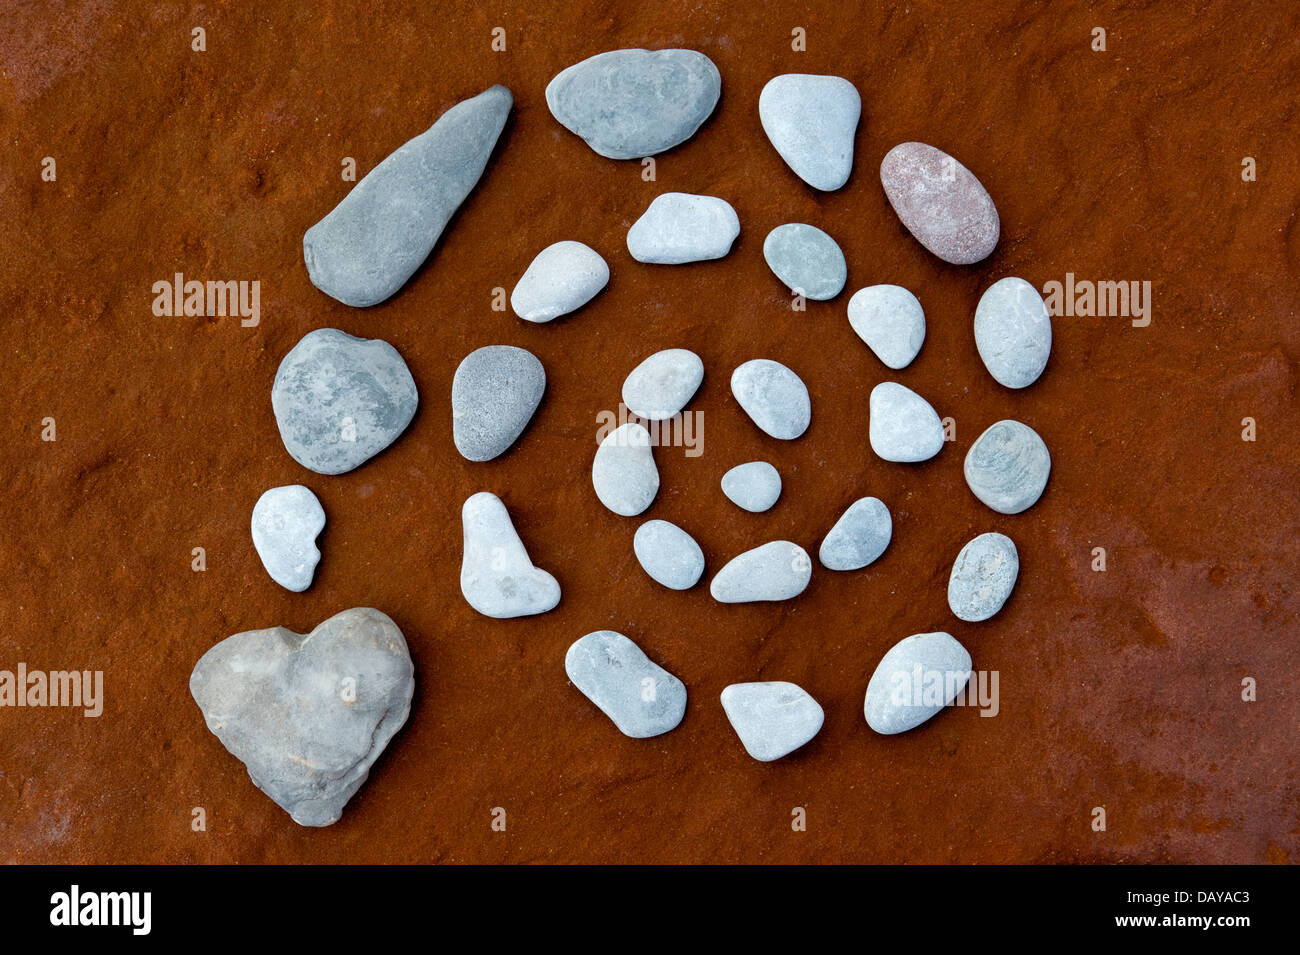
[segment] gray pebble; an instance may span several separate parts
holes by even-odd
[[[319,827],[337,822],[347,802],[367,779],[370,768],[408,717],[414,686],[414,670],[406,642],[394,622],[376,609],[352,608],[335,615],[304,636],[280,627],[236,633],[208,650],[196,664],[189,680],[190,692],[202,712],[208,729],[246,766],[251,780],[300,825]]]
[[[272,405],[282,440],[290,455],[302,465],[321,474],[340,474],[354,469],[389,446],[404,431],[414,415],[418,401],[415,383],[398,351],[382,340],[357,338],[335,329],[325,328],[307,333],[279,364],[272,391]]]
[[[886,366],[896,370],[906,367],[914,360],[924,342],[926,327],[923,308],[911,292],[901,286],[884,284],[861,289],[852,296],[848,304],[848,316],[852,328]]]
[[[786,366],[768,359],[755,359],[744,363],[735,369],[731,378],[731,389],[737,401],[759,428],[772,437],[785,440],[797,439],[808,429],[811,417],[811,406],[808,390],[800,378]]]
[[[738,555],[726,564],[714,577],[710,586],[711,595],[720,602],[731,603],[786,600],[799,595],[806,589],[811,577],[811,559],[803,548],[789,541],[779,540],[767,543]]]
[[[872,390],[869,401],[869,437],[871,446],[877,455],[887,461],[908,463],[924,461],[937,455],[944,443],[944,434],[941,420],[931,405],[915,392],[895,382],[882,382]]]
[[[643,158],[668,150],[690,138],[711,114],[721,94],[721,76],[712,61],[700,52],[683,49],[650,50],[622,49],[595,55],[563,70],[546,87],[546,99],[553,116],[564,126],[585,140],[596,153],[612,159]]]
[[[1006,277],[986,289],[977,306],[974,321],[974,335],[979,354],[990,374],[1001,384],[1010,388],[1024,388],[1038,379],[1046,366],[1051,348],[1052,334],[1050,315],[1042,297],[1031,284],[1020,278]]]
[[[699,388],[704,376],[704,364],[697,354],[687,349],[674,348],[659,351],[642,361],[627,377],[622,387],[622,399],[625,406],[635,415],[650,420],[664,420],[673,417],[684,409]]]
[[[852,503],[828,533],[819,550],[819,559],[826,568],[838,571],[849,571],[864,568],[879,558],[887,548],[892,538],[892,518],[886,505],[876,497],[863,497]]]
[[[635,516],[646,510],[656,497],[660,482],[648,431],[639,423],[629,422],[614,430],[601,441],[594,458],[592,469],[592,483],[598,498],[610,511],[623,516]]]
[[[462,360],[453,377],[451,399],[454,444],[461,455],[471,461],[488,461],[504,453],[524,431],[540,403],[546,386],[546,375],[541,362],[525,349],[507,345],[493,345],[477,349]]]
[[[565,669],[570,681],[608,716],[625,736],[636,738],[649,738],[668,732],[680,724],[684,714],[687,698],[686,688],[679,679],[649,659],[632,640],[615,631],[603,630],[588,634],[573,643],[565,655]]]
[[[780,474],[774,466],[765,461],[753,461],[731,468],[722,478],[721,487],[726,497],[743,509],[755,513],[765,512],[775,504],[781,493],[782,485]]]
[[[739,219],[733,207],[724,200],[710,196],[671,192],[659,195],[628,231],[626,241],[629,252],[636,261],[655,264],[679,264],[718,259],[727,255],[740,231]]]
[[[1046,445],[1034,430],[1018,421],[1006,419],[993,424],[974,442],[965,459],[964,472],[967,483],[976,497],[992,509],[1002,514],[1017,514],[1027,509],[1037,501],[1045,488],[1051,468],[1050,456]]]
[[[462,508],[463,536],[463,558],[461,572],[461,590],[467,602],[478,612],[491,618],[510,618],[546,612],[554,608],[560,600],[560,586],[551,574],[533,565],[502,501],[491,492],[479,492],[468,498]]]
[[[591,301],[607,284],[611,275],[607,263],[597,252],[581,242],[566,240],[550,245],[535,257],[511,293],[511,307],[520,318],[535,323],[544,323],[576,310]]]
[[[925,722],[953,701],[963,690],[971,675],[971,658],[965,648],[946,631],[912,635],[902,640],[886,653],[872,675],[865,695],[864,714],[869,725],[877,733],[891,735],[907,731]]]
[[[907,142],[894,147],[883,159],[880,172],[882,185],[889,201],[905,227],[925,248],[945,262],[962,265],[978,262],[992,253],[1000,234],[999,216],[991,198],[977,178],[963,165],[937,148],[918,142]]]
[[[798,176],[814,188],[825,191],[837,190],[845,184],[851,172],[854,154],[854,138],[861,113],[861,98],[852,83],[838,76],[791,73],[773,77],[764,87],[759,98],[759,115],[764,131],[783,159]]]
[[[772,230],[765,239],[763,250],[765,259],[770,269],[792,292],[813,300],[831,300],[843,290],[847,277],[847,267],[843,253],[833,238],[823,231],[813,226],[801,223],[787,223]]]
[[[275,582],[293,592],[302,592],[310,586],[321,555],[314,542],[325,525],[325,514],[319,501],[311,490],[300,484],[268,489],[257,501],[252,512],[251,533],[255,549],[268,573]]]
[[[652,579],[664,586],[674,590],[687,590],[699,581],[705,567],[705,558],[697,542],[686,532],[672,523],[662,520],[648,520],[635,531],[633,542],[634,552],[641,566]]]
[[[1018,553],[1013,540],[999,533],[985,533],[974,538],[963,547],[953,565],[948,587],[948,601],[953,614],[966,622],[977,622],[989,619],[1001,609],[1017,581],[1019,568]]]
[[[824,713],[820,705],[803,689],[790,682],[755,682],[728,685],[721,693],[721,703],[731,724],[749,755],[757,760],[766,762],[778,759],[803,746],[817,735],[824,723]]]
[[[401,146],[364,177],[333,210],[306,232],[303,242],[304,258],[313,285],[347,305],[362,307],[380,303],[398,291],[427,258],[453,215],[480,179],[513,106],[511,92],[499,84],[450,108],[425,132]]]

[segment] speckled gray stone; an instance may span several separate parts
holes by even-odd
[[[826,568],[838,571],[856,570],[870,565],[884,553],[892,538],[892,518],[886,505],[876,497],[864,497],[853,502],[827,534],[819,550],[819,559]]]
[[[500,84],[447,110],[428,130],[398,148],[353,187],[334,209],[304,233],[303,255],[311,280],[315,287],[350,306],[364,307],[380,303],[399,290],[427,258],[453,215],[480,179],[513,106],[511,92]]]
[[[699,581],[705,566],[704,554],[695,539],[676,525],[664,520],[649,520],[642,524],[634,534],[633,545],[638,562],[650,577],[665,587],[676,590],[687,590]]]
[[[463,558],[461,572],[461,590],[467,602],[479,613],[495,618],[510,618],[546,612],[554,608],[560,600],[560,586],[551,574],[533,565],[502,501],[491,492],[479,492],[468,498],[462,508],[463,536]]]
[[[894,382],[882,382],[872,389],[869,401],[869,441],[875,453],[886,461],[908,463],[924,461],[937,455],[944,443],[943,427],[939,416],[928,402],[909,388]]]
[[[861,113],[861,98],[852,83],[839,76],[791,73],[774,77],[764,86],[759,99],[759,115],[764,131],[780,155],[795,173],[813,188],[825,191],[837,190],[846,183],[851,172],[854,154],[854,138]]]
[[[623,516],[635,516],[647,509],[656,497],[660,481],[648,431],[640,423],[628,422],[608,434],[598,446],[592,465],[592,483],[598,498],[610,511]]]
[[[948,601],[953,614],[966,622],[977,622],[989,619],[1001,609],[1015,585],[1019,569],[1018,553],[1014,543],[1010,538],[998,533],[984,533],[969,541],[962,549],[954,562],[948,586]]]
[[[655,663],[629,638],[615,631],[603,630],[588,634],[573,643],[565,654],[565,670],[571,682],[606,714],[624,735],[634,738],[649,738],[668,732],[680,724],[685,711],[687,696],[686,688],[679,679]]]
[[[832,237],[820,229],[803,223],[787,223],[772,230],[765,239],[763,249],[764,257],[770,269],[794,293],[818,301],[833,299],[843,290],[847,277],[847,265],[841,249]]]
[[[786,600],[798,595],[806,589],[811,577],[811,559],[803,548],[789,541],[779,540],[767,543],[738,555],[726,564],[714,577],[710,586],[711,595],[720,602],[731,603]]]
[[[552,244],[537,254],[511,293],[511,307],[520,318],[535,323],[544,323],[579,309],[597,295],[609,281],[610,269],[601,255],[581,242],[565,240]]]
[[[861,289],[850,298],[847,310],[851,327],[885,365],[896,370],[906,367],[914,360],[924,342],[926,327],[923,308],[911,291],[896,285],[881,284]]]
[[[1040,294],[1031,284],[1017,277],[1006,277],[988,287],[979,302],[974,317],[974,335],[979,354],[990,374],[1003,386],[1017,389],[1027,387],[1039,378],[1046,366],[1051,349],[1052,330],[1049,312]]]
[[[546,375],[541,362],[527,350],[510,345],[493,345],[476,349],[462,360],[453,377],[451,399],[454,444],[461,455],[471,461],[481,462],[496,458],[510,448],[526,428],[540,403],[546,386]]]
[[[682,411],[697,391],[704,378],[704,364],[697,354],[687,349],[673,348],[659,351],[646,358],[627,376],[622,387],[622,401],[633,414],[648,420],[666,420]]]
[[[368,608],[353,608],[334,615],[305,636],[281,627],[237,633],[209,649],[196,664],[189,680],[190,692],[202,712],[208,729],[246,766],[252,781],[302,826],[326,827],[339,819],[345,805],[366,780],[372,765],[407,719],[414,688],[414,671],[407,645],[398,627],[384,613]]]
[[[765,762],[776,760],[803,746],[817,735],[824,723],[824,711],[811,695],[793,683],[776,681],[732,684],[722,690],[721,702],[728,719],[749,755],[757,760]]]
[[[877,733],[891,735],[907,731],[921,725],[953,701],[964,688],[971,675],[971,658],[965,648],[946,631],[912,635],[902,640],[886,653],[871,677],[864,700],[864,714],[869,725]]]
[[[963,265],[981,261],[993,252],[1000,234],[1000,220],[992,199],[977,178],[963,165],[941,150],[923,143],[907,142],[894,147],[882,160],[880,172],[882,185],[889,201],[905,227],[930,252],[948,263]]]
[[[811,405],[808,390],[800,378],[789,368],[775,361],[764,359],[756,359],[743,363],[734,370],[731,379],[732,392],[741,407],[762,431],[773,437],[785,440],[797,439],[808,429],[811,417]]]
[[[753,461],[733,467],[725,473],[721,481],[721,487],[726,497],[743,509],[755,513],[765,512],[775,504],[781,493],[782,485],[780,474],[774,466],[764,461]]]
[[[358,338],[328,327],[307,333],[281,361],[272,387],[272,406],[281,437],[290,455],[302,465],[320,474],[340,474],[354,469],[389,446],[402,433],[414,416],[418,401],[415,383],[398,351],[382,340]]]
[[[626,241],[629,252],[636,261],[654,264],[680,264],[717,259],[727,255],[740,231],[739,219],[733,207],[724,200],[710,196],[671,192],[659,195],[628,231]]]
[[[721,76],[712,61],[700,52],[683,49],[650,50],[622,49],[595,55],[563,70],[546,86],[546,100],[552,114],[560,123],[583,139],[597,154],[614,159],[642,158],[668,150],[690,138],[711,114],[721,94]]]
[[[251,534],[255,549],[268,573],[275,582],[293,592],[302,592],[310,586],[321,555],[314,542],[325,525],[325,515],[318,499],[311,490],[301,485],[290,485],[270,489],[262,494],[253,508],[251,520]]]
[[[994,424],[976,439],[965,458],[964,467],[965,478],[974,495],[992,509],[1002,514],[1016,514],[1028,509],[1038,500],[1046,486],[1051,467],[1050,454],[1040,436],[1030,427],[1012,419],[1005,419]]]

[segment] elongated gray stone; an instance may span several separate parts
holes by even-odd
[[[998,533],[985,533],[974,538],[964,546],[954,562],[948,586],[948,602],[953,613],[964,621],[977,622],[989,619],[1000,610],[1009,596],[1017,580],[1019,568],[1018,553],[1014,543],[1010,538]]]
[[[703,380],[704,366],[698,355],[688,349],[672,348],[654,353],[639,364],[626,378],[622,388],[623,403],[632,413],[649,420],[666,420],[681,412],[693,397]]]
[[[635,556],[648,575],[663,586],[676,590],[685,590],[694,586],[702,575],[705,564],[703,552],[694,538],[676,525],[664,520],[648,520],[635,531],[633,542]]]
[[[480,179],[512,108],[512,94],[505,87],[497,85],[448,109],[428,130],[398,148],[370,172],[328,214],[304,233],[303,256],[313,285],[347,305],[362,307],[380,303],[398,291],[428,257],[451,218]]]
[[[833,238],[819,228],[801,223],[787,223],[772,230],[765,239],[763,249],[765,260],[774,274],[794,293],[818,301],[832,299],[842,291],[847,277],[847,267],[843,253]]]
[[[579,309],[597,295],[609,281],[610,273],[607,263],[597,252],[581,242],[566,240],[550,245],[536,256],[512,291],[511,307],[520,318],[536,323],[544,323]]]
[[[979,181],[967,168],[943,151],[923,143],[907,142],[894,147],[882,160],[880,172],[882,185],[889,201],[905,227],[926,249],[944,261],[961,265],[978,262],[992,253],[1000,236],[1000,220],[992,199]]]
[[[894,382],[882,382],[872,389],[869,401],[869,441],[875,453],[886,461],[909,463],[927,460],[937,454],[945,443],[942,422],[932,406],[912,390]]]
[[[1049,312],[1040,294],[1031,284],[1017,277],[1006,277],[986,289],[977,306],[974,321],[974,335],[979,354],[990,374],[1001,384],[1010,388],[1024,388],[1036,381],[1045,369],[1051,349],[1052,331]]]
[[[668,732],[680,724],[685,711],[687,696],[686,688],[679,679],[655,663],[629,638],[615,631],[604,630],[590,633],[574,642],[566,652],[565,669],[570,681],[608,716],[625,736],[636,738],[649,738]]]
[[[629,422],[616,429],[605,437],[597,448],[592,467],[592,483],[598,498],[610,511],[623,516],[635,516],[648,508],[656,496],[660,481],[654,460],[649,432],[639,423]]]
[[[854,154],[854,137],[861,114],[861,98],[852,83],[838,76],[807,74],[783,74],[769,80],[760,94],[759,103],[760,122],[770,141],[793,171],[810,186],[823,191],[837,190],[846,183],[851,172]]]
[[[864,700],[864,714],[870,727],[882,736],[904,732],[922,724],[955,700],[971,677],[971,658],[965,648],[946,631],[912,635],[902,640],[886,653],[871,677]]]
[[[626,241],[629,252],[636,261],[655,264],[680,264],[721,258],[727,255],[740,231],[739,219],[733,207],[724,200],[710,196],[668,192],[658,196],[628,231]]]
[[[255,549],[268,573],[275,582],[293,592],[302,592],[310,586],[321,555],[314,542],[325,525],[325,515],[318,498],[302,484],[271,488],[262,494],[254,506],[251,519],[251,533]]]
[[[272,391],[272,406],[281,437],[290,455],[302,465],[321,474],[340,474],[354,469],[389,446],[404,431],[414,415],[418,401],[415,383],[398,351],[382,340],[357,338],[335,329],[325,328],[307,333],[279,364]]]
[[[639,159],[668,150],[690,138],[711,114],[721,94],[721,76],[712,61],[700,52],[682,49],[651,50],[622,49],[595,55],[563,70],[546,87],[546,99],[552,115],[564,126],[582,138],[597,154],[614,159]]]
[[[496,458],[512,446],[526,428],[540,403],[546,387],[546,375],[540,360],[523,348],[507,345],[493,345],[476,349],[462,360],[453,377],[451,396],[454,442],[457,449],[467,460],[479,462]]]
[[[779,540],[767,543],[738,555],[726,564],[714,577],[710,586],[711,595],[721,603],[734,603],[786,600],[801,594],[811,579],[811,559],[803,548],[789,541]]]
[[[850,298],[847,311],[851,327],[885,365],[896,370],[906,367],[914,360],[924,341],[926,330],[924,312],[919,302],[911,292],[899,286],[884,284],[861,289]]]
[[[466,601],[479,613],[495,618],[510,618],[541,613],[554,609],[560,598],[560,586],[551,574],[533,565],[502,501],[491,492],[479,492],[468,498],[462,508],[463,536],[463,558],[461,572],[461,588]]]
[[[853,502],[828,533],[819,550],[819,559],[824,566],[831,570],[844,571],[856,570],[868,566],[880,557],[889,545],[892,537],[892,518],[886,505],[876,497],[864,497]]]
[[[280,627],[242,632],[221,641],[199,658],[188,685],[210,731],[245,765],[253,783],[303,826],[326,827],[339,819],[345,805],[367,779],[371,767],[407,718],[414,689],[414,668],[402,632],[385,614],[369,608],[350,608],[330,618],[305,635]]]
[[[811,417],[811,405],[808,390],[800,378],[788,367],[768,359],[756,359],[743,363],[734,370],[731,379],[731,389],[737,401],[758,427],[770,436],[785,440],[797,439],[808,429]]]
[[[721,692],[721,702],[728,719],[749,755],[757,760],[766,762],[776,760],[805,745],[820,731],[824,721],[824,711],[811,695],[793,683],[777,681],[731,684]]]
[[[975,496],[992,509],[1002,514],[1015,514],[1025,511],[1038,500],[1046,486],[1051,467],[1050,454],[1040,436],[1030,427],[1012,419],[1005,419],[994,424],[976,439],[964,461],[964,477]]]
[[[781,493],[782,485],[780,474],[774,466],[764,461],[754,461],[732,467],[722,478],[721,487],[726,497],[743,509],[755,513],[765,512],[775,504]]]

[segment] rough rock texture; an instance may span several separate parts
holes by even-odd
[[[904,225],[923,246],[946,263],[963,265],[979,262],[991,255],[1000,235],[1000,222],[997,210],[989,194],[970,170],[945,152],[925,143],[909,142],[894,147],[881,162],[880,173],[881,182],[890,203]]]
[[[465,357],[458,366],[452,381],[451,404],[454,443],[461,455],[471,461],[486,461],[497,457],[509,449],[527,427],[540,403],[546,387],[545,371],[540,361],[526,349],[508,345],[491,345],[477,349]]]
[[[1004,534],[992,532],[977,536],[965,545],[954,561],[948,585],[948,603],[953,613],[963,621],[977,622],[989,619],[1000,610],[1009,596],[1018,578],[1019,564],[1018,553],[1013,541]]]

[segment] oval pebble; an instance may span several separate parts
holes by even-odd
[[[974,317],[974,335],[980,357],[993,378],[1005,387],[1017,389],[1027,387],[1039,378],[1046,366],[1051,349],[1052,337],[1051,319],[1046,305],[1038,291],[1028,281],[1015,277],[1006,277],[988,287],[979,302]]]
[[[301,484],[268,489],[261,495],[253,508],[251,520],[251,534],[255,549],[270,577],[279,585],[293,592],[302,592],[310,586],[321,555],[314,542],[326,523],[325,514],[319,500],[311,490]]]
[[[788,223],[771,230],[764,242],[764,257],[770,269],[792,292],[816,301],[831,300],[843,290],[847,277],[847,268],[844,254],[833,238],[821,229],[802,223]]]
[[[824,723],[824,711],[812,696],[795,684],[781,681],[731,684],[722,691],[720,699],[728,719],[748,754],[756,760],[766,762],[778,759],[803,746],[817,735]]]
[[[853,84],[839,76],[791,73],[774,77],[765,84],[759,99],[759,114],[763,129],[781,157],[796,174],[813,188],[825,191],[838,190],[848,181],[854,157],[854,138],[861,113],[861,98]]]
[[[597,449],[592,468],[592,483],[598,498],[610,511],[623,516],[635,516],[647,509],[656,497],[660,482],[657,466],[654,461],[649,432],[640,423],[630,422],[616,429],[604,438]]]
[[[1051,467],[1050,454],[1040,436],[1030,427],[1012,419],[1005,419],[994,424],[976,439],[965,458],[964,472],[967,483],[976,497],[993,510],[1005,514],[1017,514],[1029,508],[1038,500],[1046,486]]]
[[[638,562],[650,577],[662,585],[674,590],[685,590],[694,586],[702,575],[705,564],[703,552],[694,538],[677,526],[665,520],[649,520],[642,524],[634,534],[633,546]]]
[[[986,258],[996,246],[1000,232],[999,216],[992,200],[980,182],[966,167],[939,149],[920,142],[907,142],[894,147],[882,160],[880,171],[882,185],[889,201],[905,227],[931,253],[951,264],[971,264]]]
[[[915,359],[924,341],[926,329],[923,307],[911,292],[897,285],[882,284],[861,289],[850,298],[847,309],[851,327],[884,365],[896,370],[906,367]]]
[[[885,654],[870,679],[864,702],[864,715],[869,726],[878,734],[891,735],[907,731],[925,722],[953,701],[964,688],[971,675],[971,658],[965,648],[946,631],[911,635],[899,642]]]
[[[864,568],[879,558],[887,548],[892,538],[892,518],[886,505],[876,497],[865,497],[853,502],[828,533],[819,550],[819,559],[826,568],[838,571],[848,571]]]
[[[657,264],[680,264],[717,259],[727,255],[740,231],[739,219],[733,207],[724,200],[710,196],[671,192],[659,195],[628,231],[626,241],[629,252],[638,262]]]
[[[811,577],[811,560],[803,547],[788,541],[780,540],[770,542],[745,552],[732,559],[715,575],[710,586],[711,595],[720,602],[733,603],[786,600],[798,595],[806,589]]]
[[[948,586],[948,600],[951,610],[958,618],[968,622],[977,622],[989,619],[1000,610],[1009,596],[1017,580],[1019,568],[1018,554],[1014,542],[1007,536],[997,533],[985,533],[974,538],[963,547],[954,562]]]
[[[932,406],[919,395],[902,385],[894,382],[882,382],[872,389],[869,401],[869,441],[875,453],[886,461],[908,463],[924,461],[937,455],[945,442],[942,422]]]
[[[526,428],[540,403],[546,386],[546,375],[541,362],[527,349],[506,345],[493,345],[477,349],[464,358],[454,374],[451,393],[454,444],[463,457],[471,461],[481,462],[496,458],[510,448]]]
[[[679,725],[684,715],[687,697],[686,688],[679,679],[655,663],[629,638],[615,631],[604,630],[586,634],[570,646],[565,656],[565,672],[574,686],[601,709],[624,735],[633,738],[647,738],[664,734]]]
[[[560,586],[553,576],[532,563],[503,502],[491,492],[480,492],[468,497],[462,508],[463,538],[463,555],[460,582],[463,596],[473,609],[486,616],[501,619],[542,613],[553,609],[560,601]]]
[[[780,474],[774,466],[765,461],[753,461],[731,468],[722,478],[721,487],[726,497],[743,509],[755,513],[765,512],[775,504],[781,493],[782,485]]]
[[[512,291],[511,307],[520,318],[536,323],[544,323],[582,307],[600,292],[609,281],[610,273],[607,263],[597,252],[581,242],[566,240],[550,245],[535,257]]]
[[[644,360],[627,376],[622,387],[622,401],[633,414],[648,420],[665,420],[679,414],[693,397],[703,380],[704,366],[698,355],[688,349],[674,348],[656,352]]]
[[[785,440],[797,439],[808,429],[811,417],[811,406],[808,390],[800,378],[786,366],[768,359],[756,359],[743,363],[734,370],[731,379],[731,389],[738,402],[759,428],[772,437]]]

